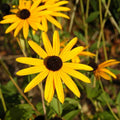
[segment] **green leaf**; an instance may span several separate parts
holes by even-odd
[[[101,91],[100,89],[99,91],[99,85],[97,81],[96,83],[96,87],[92,87],[94,86],[91,84],[89,84],[85,86],[86,88],[87,96],[89,99],[94,98],[95,98],[100,95]]]
[[[85,38],[82,33],[75,31],[74,32],[75,36],[77,37],[84,42],[85,42]]]
[[[73,120],[75,116],[79,114],[80,110],[74,110],[70,112],[64,116],[62,117],[66,120]]]
[[[95,120],[99,120],[97,119],[104,120],[115,120],[115,119],[111,113],[106,111],[103,112],[95,114],[94,118],[92,119]]]
[[[31,109],[33,108],[28,104],[21,104],[17,105],[12,108],[8,110],[5,116],[5,120],[28,120],[31,116],[32,118],[32,114],[35,112]]]
[[[103,93],[96,99],[100,101],[103,106],[106,105],[106,100],[109,104],[114,105],[114,103],[112,99],[110,98],[108,93]]]
[[[1,85],[2,90],[3,94],[8,95],[13,95],[17,93],[18,92],[16,88],[12,82],[13,81],[9,81],[7,84],[3,85]],[[17,78],[14,78],[14,80],[17,84]]]
[[[62,105],[57,98],[53,97],[52,101],[50,103],[50,107],[53,108],[54,111],[59,115],[63,114],[62,113]]]
[[[87,23],[89,23],[93,21],[98,17],[99,13],[99,11],[94,11],[96,12],[93,12],[90,14],[86,20]]]
[[[118,112],[119,118],[120,116],[120,91],[116,99],[116,104],[118,105],[116,105]]]

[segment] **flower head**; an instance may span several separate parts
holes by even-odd
[[[62,84],[62,80],[66,86],[77,96],[80,97],[80,93],[76,85],[73,81],[70,76],[72,76],[87,83],[91,83],[90,82],[89,78],[84,75],[78,71],[76,70],[85,70],[89,71],[93,70],[92,67],[88,66],[89,65],[75,63],[67,62],[69,61],[75,56],[79,53],[79,51],[83,49],[83,47],[77,47],[73,49],[72,48],[77,41],[77,39],[76,37],[71,40],[64,49],[60,52],[60,44],[59,35],[57,31],[55,31],[53,37],[53,46],[52,46],[48,37],[46,33],[44,32],[42,33],[42,37],[45,50],[44,50],[37,44],[31,40],[29,41],[28,42],[31,48],[39,55],[41,59],[36,58],[24,57],[17,58],[16,61],[22,63],[30,65],[32,65],[32,67],[26,68],[17,72],[16,74],[19,75],[27,75],[32,74],[39,73],[27,86],[24,91],[24,92],[28,92],[30,90],[46,78],[45,91],[45,99],[49,102],[51,101],[54,94],[54,90],[56,89],[57,95],[61,103],[65,102],[64,101],[64,94]]]
[[[115,78],[115,79],[117,78],[116,75],[109,70],[106,67],[108,67],[120,63],[120,62],[114,59],[110,59],[110,60],[108,60],[98,65],[96,63],[92,62],[89,64],[91,67],[93,67],[94,70],[93,70],[93,72],[96,78],[99,78],[101,77],[107,80],[111,80],[111,77],[110,76],[112,76],[113,78]],[[109,76],[109,75],[111,75]]]
[[[67,11],[71,10],[69,8],[64,6],[65,7],[61,6],[64,5],[68,3],[68,1],[62,0],[64,1],[54,0],[33,0],[33,2],[40,1],[39,6],[38,4],[38,8],[39,10],[43,9],[41,10],[46,10],[47,14],[42,14],[40,15],[42,26],[45,32],[49,31],[48,30],[47,20],[48,21],[50,22],[60,29],[62,29],[62,27],[60,23],[54,18],[57,17],[61,17],[69,19],[69,18],[66,14],[60,13],[63,11]]]
[[[13,14],[7,15],[2,18],[5,20],[0,21],[1,24],[11,23],[11,25],[7,28],[6,33],[8,33],[13,30],[15,29],[14,34],[15,38],[19,32],[23,27],[23,34],[25,39],[27,38],[29,30],[29,25],[35,30],[39,29],[37,28],[42,29],[42,26],[40,24],[40,19],[38,15],[41,12],[38,12],[36,4],[36,3],[35,1],[32,5],[31,1],[21,0],[19,0],[19,4],[18,9],[13,9],[10,11],[14,13]]]

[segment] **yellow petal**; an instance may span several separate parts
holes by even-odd
[[[83,51],[78,55],[89,56],[91,57],[94,56],[96,55],[90,52],[84,51]]]
[[[25,21],[21,21],[17,27],[16,28],[14,32],[14,37],[16,37],[21,29],[22,29],[24,23],[23,22]]]
[[[48,27],[46,18],[44,17],[42,17],[42,23],[43,29],[46,33],[48,31]]]
[[[53,77],[53,73],[54,72],[50,71],[46,80],[45,87],[45,94],[44,92],[45,96],[45,100],[49,102],[52,100],[54,93],[54,88],[55,90],[54,86]]]
[[[46,33],[44,32],[42,32],[42,37],[44,46],[46,51],[48,55],[49,56],[53,55],[53,49],[51,45],[50,41]]]
[[[31,11],[37,7],[41,2],[41,0],[36,0],[31,7],[30,11]]]
[[[57,3],[53,5],[53,7],[63,5],[68,3],[68,1],[59,1],[61,2],[57,2]]]
[[[78,56],[74,56],[76,57],[72,58],[72,63],[80,63],[80,58]]]
[[[18,17],[14,14],[10,15],[7,15],[2,18],[4,19],[16,19]]]
[[[28,41],[28,42],[31,47],[40,57],[45,58],[47,57],[47,53],[37,44],[31,40]]]
[[[23,26],[23,34],[25,39],[27,39],[29,30],[29,26],[26,20],[25,19]]]
[[[105,65],[112,62],[116,62],[116,60],[115,59],[112,59],[108,60],[100,64],[99,63],[99,67],[104,67],[104,65]]]
[[[117,78],[116,75],[107,69],[103,68],[104,69],[99,69],[104,72],[105,72],[110,75],[114,78],[116,79]]]
[[[61,60],[62,58],[62,56],[63,58],[65,54],[72,49],[72,47],[76,44],[77,40],[76,36],[75,38],[72,39],[61,52],[60,54]]]
[[[18,21],[9,26],[5,32],[6,33],[8,33],[13,30],[17,27],[20,21]]]
[[[43,65],[43,60],[35,58],[25,57],[20,57],[15,59],[17,60],[16,61],[24,64],[33,65],[37,65],[39,66]]]
[[[63,63],[64,65],[64,67],[70,67],[72,69],[79,70],[83,70],[92,71],[93,69],[93,68],[89,66],[84,64],[72,63]]]
[[[64,95],[62,83],[60,77],[59,73],[60,74],[59,72],[54,72],[54,81],[57,94],[58,98],[62,104],[63,102],[64,104]]]
[[[52,16],[61,17],[68,19],[70,18],[65,14],[57,12],[52,12],[51,14]]]
[[[98,75],[107,80],[111,80],[111,77],[105,73],[103,72],[99,72]]]
[[[60,29],[62,29],[62,27],[60,23],[55,19],[51,16],[50,15],[46,15],[46,17],[48,20],[50,22]]]
[[[66,7],[53,7],[49,9],[52,11],[70,11],[70,8]]]
[[[90,79],[81,73],[72,69],[69,67],[64,66],[64,63],[62,69],[65,73],[67,73],[72,76],[78,79],[84,81],[82,82],[91,83]]]
[[[16,73],[16,74],[20,76],[33,74],[38,73],[44,71],[46,70],[44,69],[46,69],[44,65],[38,67],[36,67],[38,66],[26,68],[21,70]]]
[[[76,85],[70,77],[65,73],[61,71],[60,74],[61,77],[63,81],[70,90],[78,97],[80,97],[80,93],[79,90]]]
[[[8,18],[4,20],[0,21],[1,24],[12,23],[17,22],[19,19],[17,17],[13,16],[12,18]]]
[[[79,54],[84,48],[83,46],[79,46],[81,47],[77,47],[73,49],[71,51],[65,52],[67,53],[63,55],[65,56],[62,57],[63,62],[67,61],[73,58]]]
[[[27,86],[24,91],[25,93],[29,91],[33,88],[43,80],[45,79],[48,74],[48,70],[46,71],[44,71],[37,75]]]
[[[60,44],[59,35],[58,31],[55,31],[53,35],[53,54],[58,56],[60,51]]]

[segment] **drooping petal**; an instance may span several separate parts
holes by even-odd
[[[37,58],[23,57],[18,57],[20,58],[16,58],[16,61],[21,63],[31,65],[35,65],[39,66],[43,65],[43,60]]]
[[[99,69],[104,72],[105,72],[110,75],[114,78],[116,79],[117,78],[115,74],[108,70],[109,69],[101,68],[103,69]]]
[[[28,42],[31,47],[39,56],[43,58],[47,57],[47,53],[37,44],[31,40],[28,41]]]
[[[53,73],[54,72],[50,71],[46,80],[45,87],[45,94],[44,92],[45,96],[45,100],[49,102],[52,100],[54,93],[55,88],[54,87],[53,77]]]
[[[46,51],[48,55],[49,56],[53,55],[53,49],[51,45],[50,41],[46,33],[44,32],[42,32],[42,37],[44,46]]]
[[[55,87],[57,94],[58,98],[62,104],[64,101],[64,95],[63,88],[60,76],[59,74],[61,73],[58,72],[54,72],[54,79]]]
[[[62,27],[60,23],[55,19],[51,16],[50,15],[46,15],[47,20],[49,21],[60,29],[62,29]]]
[[[111,77],[104,72],[100,71],[102,72],[97,73],[98,75],[99,76],[100,76],[106,80],[111,80]]]
[[[44,71],[37,75],[27,86],[24,91],[25,93],[29,91],[33,88],[43,80],[45,79],[48,74],[49,71],[47,70],[45,71]]]
[[[5,32],[6,33],[8,33],[13,30],[17,27],[20,21],[18,21],[9,26]]]
[[[46,18],[44,17],[42,17],[42,23],[43,29],[46,33],[48,31],[48,27]]]
[[[25,39],[27,39],[28,34],[29,30],[29,26],[26,20],[25,19],[23,26],[23,34]]]
[[[21,29],[22,29],[23,25],[24,20],[23,22],[22,20],[16,28],[14,32],[14,37],[16,37]]]
[[[77,40],[76,36],[75,38],[72,39],[66,46],[67,47],[63,47],[65,48],[61,51],[60,56],[62,60],[62,56],[63,58],[67,52],[71,50],[74,45],[76,44]]]
[[[58,56],[58,55],[60,51],[60,44],[59,35],[58,31],[55,31],[53,35],[53,54]]]
[[[77,47],[73,49],[71,51],[65,52],[67,53],[63,55],[65,56],[62,57],[63,62],[67,61],[73,58],[79,54],[84,48],[83,46],[79,46],[81,47]]]
[[[67,67],[63,65],[62,70],[66,73],[67,73],[72,76],[78,79],[84,81],[82,82],[91,83],[90,79],[81,73],[77,71],[72,69],[69,67]]]
[[[39,66],[38,68],[38,66],[26,68],[18,71],[16,74],[20,76],[33,74],[38,73],[44,71],[46,70],[44,69],[46,69],[44,65]]]
[[[60,74],[61,77],[66,86],[78,97],[80,97],[80,93],[76,85],[70,77],[65,73],[61,71]]]
[[[92,71],[94,69],[92,67],[84,64],[72,63],[63,63],[65,67],[70,67],[72,69],[79,70],[83,70]]]

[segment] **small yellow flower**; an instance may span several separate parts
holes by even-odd
[[[31,2],[32,1],[20,0],[19,0],[19,4],[18,9],[13,9],[10,11],[14,13],[13,14],[7,15],[2,18],[5,20],[0,21],[1,24],[11,23],[11,25],[7,28],[6,33],[8,33],[13,30],[15,29],[14,34],[15,38],[23,27],[23,34],[25,39],[27,38],[29,30],[29,24],[34,30],[41,29],[42,31],[42,26],[40,24],[40,19],[38,14],[40,14],[40,11],[37,10],[37,6],[35,1],[32,5]]]
[[[29,41],[28,42],[30,46],[40,57],[40,59],[36,58],[24,57],[17,58],[16,61],[22,63],[30,65],[32,65],[32,67],[26,68],[17,72],[16,74],[19,75],[27,75],[32,74],[39,73],[27,86],[24,91],[24,92],[28,92],[29,91],[43,80],[46,78],[45,91],[45,99],[49,102],[51,101],[54,94],[54,90],[56,89],[57,94],[58,98],[62,104],[64,101],[64,94],[62,84],[62,80],[66,86],[78,97],[80,97],[80,93],[76,85],[73,81],[70,76],[72,76],[87,83],[89,83],[91,82],[88,77],[87,77],[78,71],[79,70],[85,70],[89,71],[93,70],[92,67],[88,66],[89,65],[75,63],[67,62],[69,61],[75,56],[84,48],[82,47],[77,47],[73,49],[72,49],[74,45],[77,41],[77,39],[76,37],[71,40],[61,52],[60,51],[60,44],[59,35],[57,31],[55,31],[53,35],[53,46],[52,46],[48,37],[46,33],[44,32],[43,31],[42,36],[44,47],[46,51],[45,51],[37,44],[31,40]]]
[[[111,80],[111,77],[110,76],[112,76],[113,78],[115,78],[115,79],[117,78],[116,75],[106,68],[107,67],[120,63],[120,62],[114,59],[110,59],[110,60],[108,60],[98,65],[95,63],[92,62],[89,65],[94,68],[93,72],[96,78],[100,78],[101,77],[107,80]],[[111,75],[109,76],[109,75]]]
[[[33,2],[40,1],[40,4],[38,6],[39,8],[37,9],[41,10],[41,8],[47,11],[47,14],[43,15],[45,14],[42,14],[40,15],[42,26],[45,32],[49,31],[48,30],[47,20],[48,21],[50,22],[60,29],[62,29],[62,27],[60,23],[54,18],[57,17],[61,17],[69,19],[69,17],[65,14],[64,14],[59,11],[67,11],[71,10],[67,7],[63,7],[62,5],[64,5],[68,3],[68,1],[62,0],[64,1],[54,0],[33,0]]]

